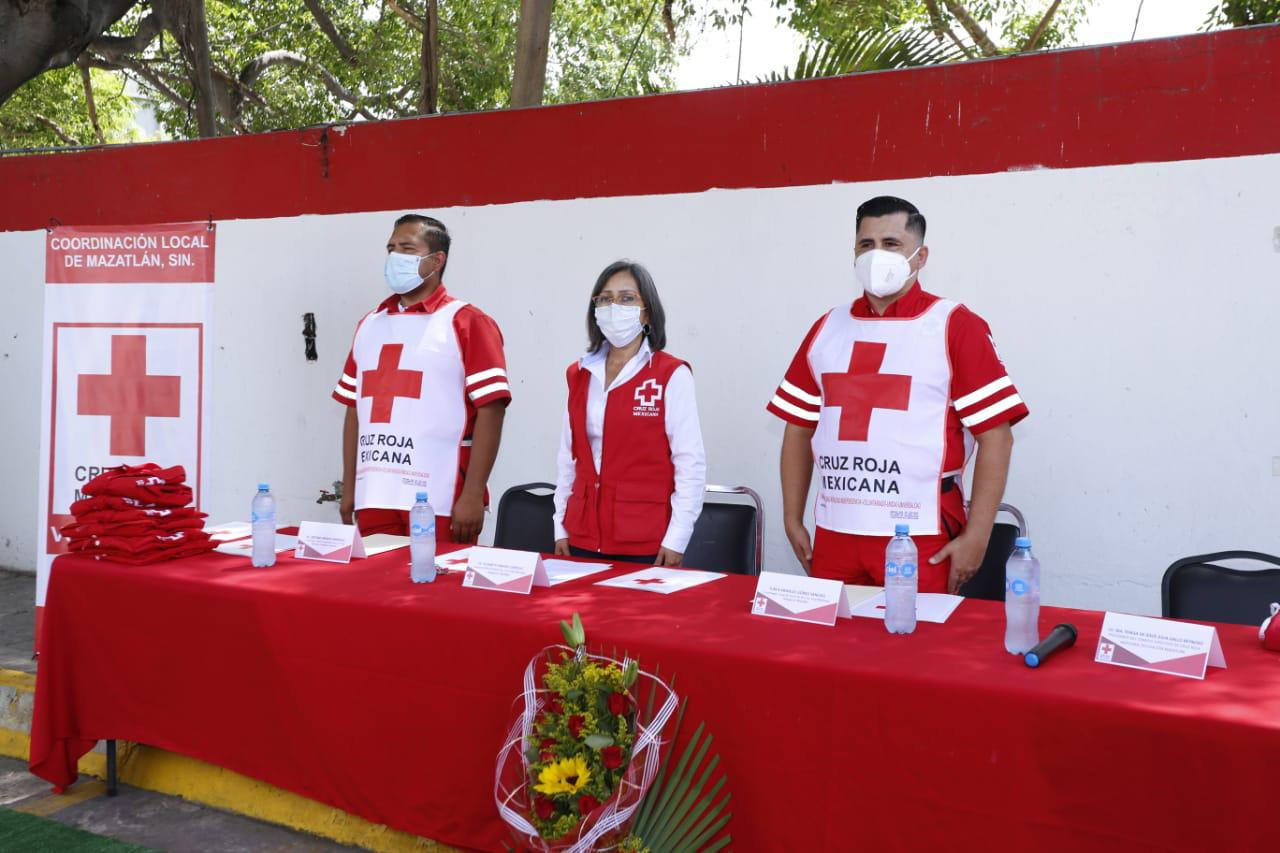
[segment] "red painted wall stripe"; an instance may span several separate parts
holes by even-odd
[[[825,80],[733,88],[535,109],[465,114],[201,141],[121,147],[88,152],[0,159],[0,231],[42,228],[53,217],[66,226],[271,217],[370,210],[422,209],[544,199],[692,192],[713,188],[768,187],[996,172],[1030,167],[1063,168],[1249,155],[1280,152],[1280,25],[1186,37]]]

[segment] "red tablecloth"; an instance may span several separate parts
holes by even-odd
[[[557,621],[578,610],[593,644],[629,649],[647,666],[675,672],[694,719],[706,719],[731,782],[735,850],[936,849],[1247,850],[1275,844],[1275,777],[1280,767],[1280,656],[1260,649],[1254,628],[1221,627],[1228,667],[1201,682],[1091,663],[1102,614],[1045,608],[1043,626],[1069,620],[1081,627],[1079,645],[1033,672],[1002,651],[1002,608],[989,602],[966,601],[946,625],[923,624],[910,637],[888,636],[879,622],[855,618],[829,628],[750,616],[754,579],[733,576],[668,596],[593,586],[593,577],[527,596],[462,589],[458,574],[429,585],[411,585],[403,550],[340,567],[283,557],[273,570],[252,569],[244,558],[214,555],[135,569],[66,555],[54,563],[46,609],[31,748],[31,770],[58,785],[74,780],[76,759],[101,738],[126,738],[203,759],[388,825],[459,846],[498,849],[505,835],[491,799],[494,764],[528,657],[558,636]]]

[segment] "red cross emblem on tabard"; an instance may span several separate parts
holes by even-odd
[[[824,406],[841,408],[838,436],[841,441],[867,441],[870,421],[874,409],[908,410],[911,381],[910,375],[880,374],[887,347],[884,343],[857,341],[853,346],[848,373],[826,373],[822,375]]]
[[[111,374],[80,374],[77,378],[77,414],[110,417],[109,453],[118,456],[145,456],[146,418],[151,417],[180,417],[180,376],[147,375],[146,335],[113,335],[111,339]]]
[[[395,399],[399,397],[416,398],[421,395],[423,371],[401,370],[399,364],[404,344],[384,344],[380,352],[377,369],[362,371],[360,396],[372,398],[370,423],[390,423]]]

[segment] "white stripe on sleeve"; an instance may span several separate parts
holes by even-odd
[[[479,399],[496,392],[505,391],[509,391],[509,385],[505,382],[496,382],[489,385],[473,390],[468,393],[473,401]]]
[[[469,386],[476,384],[484,380],[498,377],[507,378],[505,370],[501,368],[492,368],[475,373],[466,377],[465,384]]]
[[[981,388],[954,401],[955,410],[961,410],[972,406],[987,399],[999,391],[1012,386],[1012,379],[1006,375],[986,385]]]
[[[802,402],[807,403],[815,407],[820,407],[822,402],[821,397],[807,393],[801,389],[784,379],[780,385],[780,389]]]
[[[355,392],[345,388],[340,384],[335,386],[334,393],[345,398],[355,401],[357,399]]]
[[[1023,403],[1019,395],[1015,394],[960,420],[966,428],[983,422]]]
[[[783,411],[805,420],[815,422],[819,421],[820,415],[818,412],[813,412],[799,408],[786,400],[775,394],[770,404]]]

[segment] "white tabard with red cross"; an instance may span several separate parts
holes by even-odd
[[[848,304],[831,310],[808,352],[809,365],[821,389],[822,409],[812,440],[818,484],[815,511],[815,524],[829,530],[857,535],[891,536],[897,523],[909,524],[912,534],[929,535],[940,533],[939,500],[951,375],[946,338],[947,321],[957,303],[941,299],[916,318],[854,318]]]
[[[450,516],[460,469],[460,452],[466,427],[465,370],[453,322],[455,314],[468,303],[455,299],[433,313],[409,312],[390,314],[382,310],[367,317],[358,327],[351,350],[357,366],[356,399],[359,433],[356,461],[355,508],[410,509],[417,491],[427,491],[436,514]]]

